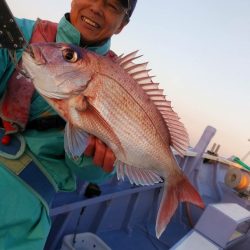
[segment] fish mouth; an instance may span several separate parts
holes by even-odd
[[[43,55],[42,51],[40,47],[36,45],[30,45],[26,48],[25,53],[26,51],[29,55],[34,61],[37,65],[42,65],[47,63],[47,61],[44,55]]]
[[[91,26],[91,27],[99,29],[101,26],[97,23],[91,19],[85,16],[81,16],[81,20],[86,23],[86,24]]]

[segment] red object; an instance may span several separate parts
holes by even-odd
[[[1,140],[2,144],[4,145],[8,145],[9,144],[11,139],[10,135],[4,135]]]
[[[95,164],[96,165],[102,167],[104,171],[108,173],[112,172],[114,168],[113,166],[116,159],[116,158],[114,154],[111,149],[106,146],[103,142],[95,137],[96,136],[90,135],[88,145],[84,152],[84,155],[93,157],[93,161]]]
[[[7,145],[9,144],[11,140],[11,136],[8,134],[14,131],[15,133],[16,131],[16,127],[12,125],[9,121],[2,120],[3,128],[4,126],[5,132],[6,134],[2,137],[1,142],[3,145]]]

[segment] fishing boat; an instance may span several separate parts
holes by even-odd
[[[45,246],[45,250],[130,250],[164,250],[168,249],[177,250],[215,250],[219,249],[238,250],[249,250],[250,238],[250,168],[238,158],[232,158],[228,159],[218,156],[218,146],[214,146],[208,151],[208,146],[216,132],[215,128],[208,126],[204,131],[195,147],[189,149],[183,158],[174,153],[180,167],[201,195],[206,205],[205,209],[201,209],[187,203],[180,204],[165,231],[158,240],[155,231],[156,216],[163,191],[164,182],[149,186],[137,186],[126,180],[117,180],[116,176],[112,179],[98,187],[94,185],[97,189],[89,192],[89,184],[79,180],[77,191],[70,193],[58,193],[50,209],[50,215],[52,222],[51,230]],[[8,31],[5,22],[0,24],[5,32],[0,39],[0,46],[8,48],[12,52],[24,46],[25,42],[5,1],[0,1],[3,19],[9,21]]]
[[[204,131],[195,147],[188,150],[183,158],[176,154],[176,159],[185,174],[200,193],[206,205],[204,210],[186,203],[180,204],[175,214],[160,239],[156,239],[155,230],[156,216],[163,189],[163,182],[152,186],[138,186],[130,184],[128,180],[122,180],[118,181],[116,177],[100,186],[101,193],[89,198],[85,196],[88,183],[79,181],[77,191],[73,193],[61,193],[57,195],[50,211],[52,222],[52,228],[45,249],[50,250],[59,249],[63,250],[74,249],[86,249],[139,250],[169,249],[176,250],[214,250],[219,249],[242,250],[248,250],[250,243],[250,176],[248,166],[236,160],[223,158],[217,155],[218,146],[214,145],[210,151],[207,148],[216,132],[215,128],[208,126]]]

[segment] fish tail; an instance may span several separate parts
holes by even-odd
[[[174,214],[177,208],[179,202],[189,202],[202,208],[206,207],[205,206],[199,194],[195,189],[193,186],[186,177],[182,174],[181,175],[179,181],[175,182],[171,182],[166,185],[165,185],[163,194],[159,210],[157,215],[156,228],[156,235],[158,239],[166,228],[171,218]]]

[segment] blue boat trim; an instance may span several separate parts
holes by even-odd
[[[225,223],[230,224],[232,220],[226,215],[226,211],[233,211],[227,203],[236,204],[246,209],[247,216],[244,217],[244,221],[240,221],[235,225],[235,229],[241,229],[240,225],[250,225],[250,204],[250,200],[241,196],[233,189],[226,185],[224,177],[232,166],[238,169],[236,163],[222,157],[208,156],[207,152],[207,148],[215,134],[216,130],[210,126],[205,129],[203,134],[195,147],[183,158],[176,155],[176,159],[185,174],[200,193],[207,206],[206,211],[185,203],[179,204],[178,208],[160,239],[156,239],[155,230],[156,218],[161,198],[163,191],[164,183],[156,184],[152,186],[141,186],[131,185],[129,180],[119,181],[115,178],[100,186],[102,192],[101,196],[88,199],[84,196],[84,191],[88,183],[84,183],[79,180],[77,191],[72,193],[58,193],[55,198],[50,211],[52,222],[52,227],[46,245],[45,250],[49,250],[60,249],[67,235],[78,235],[86,232],[90,232],[98,236],[113,250],[165,250],[169,249],[174,250],[183,243],[190,239],[191,231],[200,235],[202,240],[194,243],[199,246],[191,250],[199,250],[204,248],[203,244],[204,240],[218,246],[218,249],[243,250],[248,250],[250,242],[249,230],[240,237],[230,240],[225,240],[223,244],[226,248],[222,247],[221,240],[222,233],[227,234],[231,236],[229,226],[217,225],[215,230],[210,230],[212,219],[210,214],[213,209],[213,219],[220,222],[223,216]],[[211,208],[211,204],[225,204],[222,213],[217,213],[218,208],[216,206]],[[213,232],[219,241],[215,242],[209,233]]]

